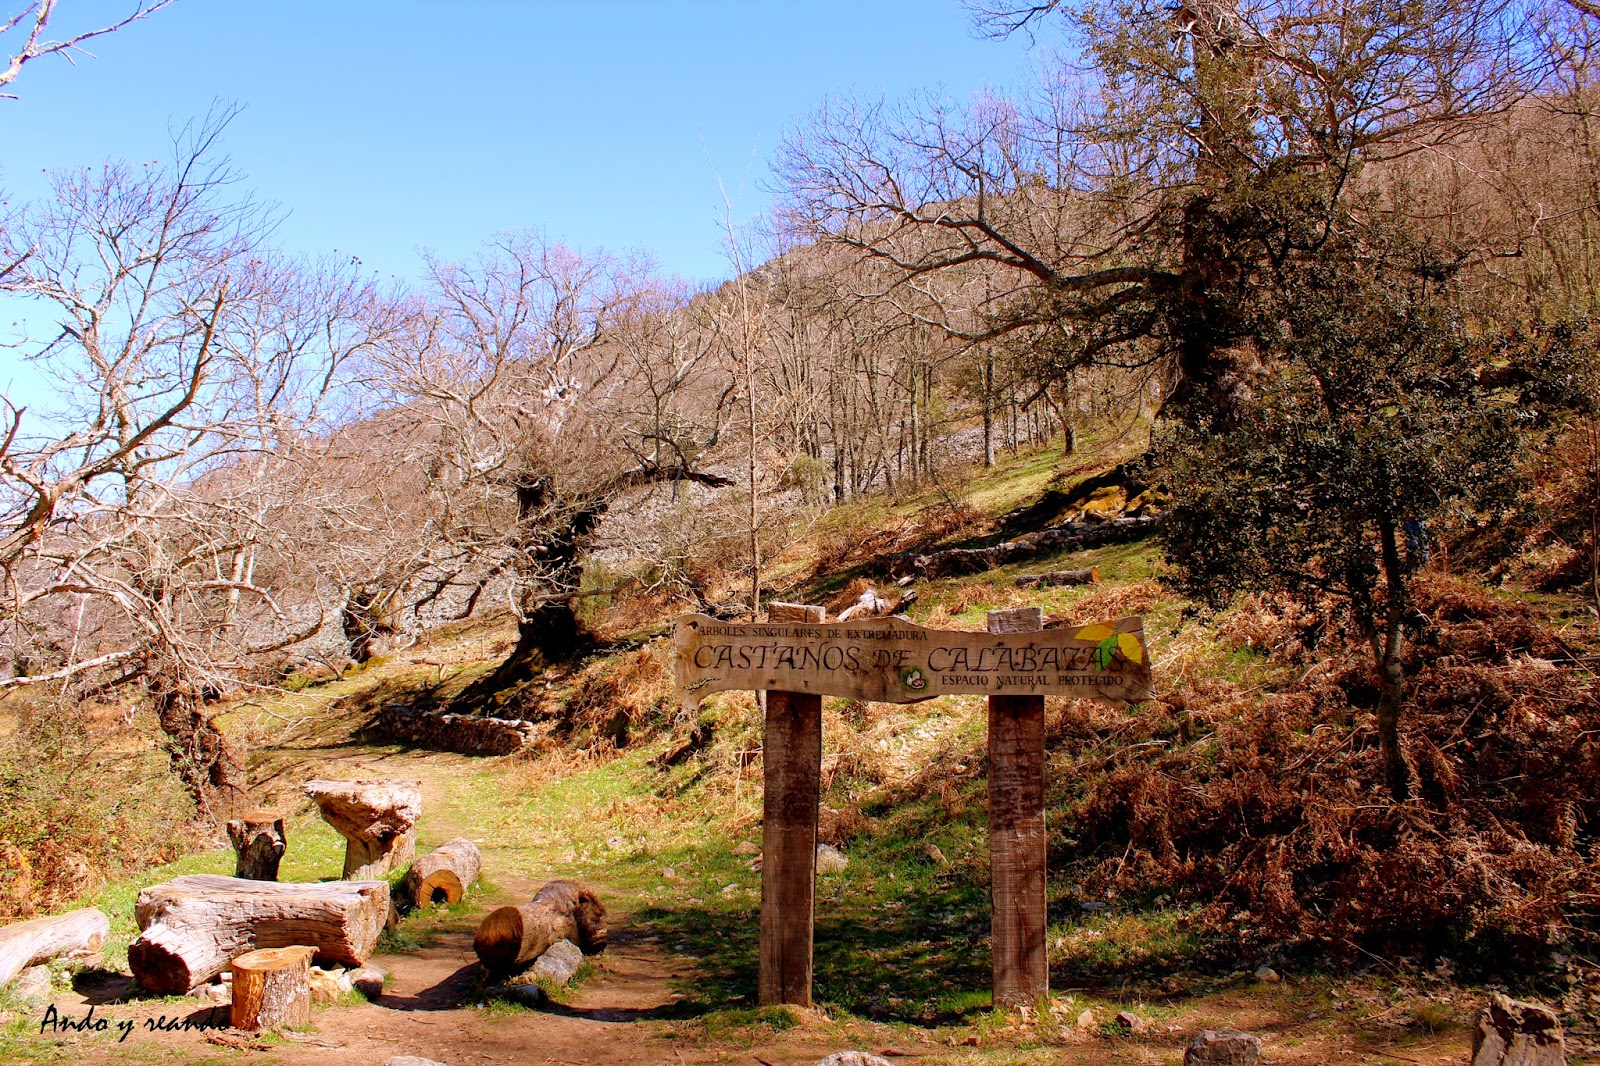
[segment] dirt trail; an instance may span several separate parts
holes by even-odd
[[[113,974],[84,974],[75,993],[59,996],[54,1003],[59,1018],[105,1020],[106,1029],[87,1032],[46,1031],[37,1038],[82,1063],[190,1060],[225,1055],[225,1060],[328,1066],[379,1064],[392,1055],[416,1055],[454,1065],[486,1063],[680,1064],[731,1061],[728,1050],[691,1048],[667,1038],[660,1023],[678,1012],[673,978],[688,974],[684,960],[666,957],[649,931],[632,928],[629,916],[612,909],[610,947],[590,960],[594,971],[571,1002],[534,1009],[483,1006],[483,975],[471,945],[476,924],[489,909],[506,902],[527,900],[546,879],[539,871],[520,868],[517,849],[495,847],[492,826],[498,812],[467,808],[452,791],[483,764],[462,757],[409,752],[397,755],[342,753],[325,762],[326,751],[309,751],[305,769],[338,777],[401,776],[422,779],[426,838],[438,841],[460,833],[484,842],[486,875],[496,887],[475,899],[468,913],[443,920],[419,934],[423,947],[373,957],[391,976],[377,1003],[316,1009],[311,1033],[288,1035],[288,1043],[267,1047],[257,1038],[227,1030],[227,1009],[197,1008],[191,999],[141,1000],[131,979]],[[751,1053],[773,1064],[813,1062],[833,1048],[800,1039],[779,1048],[753,1048],[737,1057],[752,1063]],[[183,1020],[215,1028],[165,1031],[151,1029]],[[121,1040],[118,1022],[133,1026]],[[601,898],[614,899],[600,882]]]

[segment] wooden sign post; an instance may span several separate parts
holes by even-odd
[[[1046,903],[1045,763],[1044,732],[1045,703],[1043,695],[996,695],[988,698],[988,792],[991,881],[992,998],[996,1007],[1033,1003],[1048,990]],[[1042,611],[1037,607],[989,612],[987,619],[989,633],[1021,633],[1042,630]]]
[[[821,771],[821,696],[769,690],[766,695],[763,753],[763,845],[759,991],[759,1004],[811,1006],[814,933],[815,868]],[[769,607],[769,622],[822,623],[825,610],[820,606],[774,603]]]
[[[990,613],[988,633],[937,631],[897,618],[824,623],[822,607],[773,603],[766,623],[735,624],[698,614],[679,619],[675,641],[675,679],[679,694],[690,708],[710,693],[744,688],[766,692],[763,752],[763,856],[759,996],[761,1004],[812,1004],[816,837],[821,775],[821,695],[906,704],[957,692],[989,695],[991,877],[994,1003],[1030,1003],[1047,990],[1043,695],[1092,696],[1119,703],[1150,699],[1150,669],[1140,617],[1129,617],[1105,624],[1045,629],[1038,608]]]

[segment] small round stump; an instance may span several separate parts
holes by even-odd
[[[228,822],[226,827],[229,838],[237,854],[235,877],[276,882],[281,859],[286,849],[286,836],[282,814],[265,811],[253,811]]]
[[[231,1023],[234,1028],[246,1030],[309,1026],[311,1008],[310,961],[316,950],[310,947],[294,946],[290,947],[259,949],[236,957],[231,963],[232,979]]]

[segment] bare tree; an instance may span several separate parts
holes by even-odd
[[[217,816],[240,799],[246,785],[239,750],[214,722],[206,701],[243,683],[258,683],[279,653],[323,626],[314,577],[280,517],[303,506],[290,475],[305,441],[341,417],[335,405],[346,367],[386,328],[380,295],[347,264],[294,264],[263,246],[266,215],[231,189],[235,176],[214,156],[226,113],[185,132],[168,167],[113,165],[56,175],[53,201],[16,210],[0,230],[0,255],[18,262],[0,288],[33,304],[29,322],[55,319],[51,330],[18,346],[57,385],[68,406],[40,417],[9,405],[0,470],[0,571],[7,607],[5,639],[13,669],[0,688],[73,681],[112,686],[136,680],[167,738],[174,768],[204,808]]]
[[[20,38],[20,50],[8,55],[6,64],[0,68],[0,87],[8,86],[17,79],[25,65],[43,56],[58,55],[70,62],[74,61],[76,55],[90,55],[83,45],[90,40],[117,31],[170,5],[175,0],[139,0],[132,12],[115,22],[95,28],[75,31],[63,38],[56,39],[49,36],[49,27],[61,0],[34,0],[15,14],[0,21],[0,40],[9,45]],[[0,92],[0,99],[16,99],[14,94]]]

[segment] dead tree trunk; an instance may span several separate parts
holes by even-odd
[[[34,919],[13,924],[0,928],[0,988],[4,987],[23,969],[46,962],[58,956],[76,951],[97,951],[109,935],[109,921],[105,914],[95,908],[84,908],[60,915]]]
[[[457,837],[441,845],[433,851],[418,858],[409,869],[402,886],[402,896],[414,908],[437,902],[458,903],[481,872],[482,858],[478,847],[468,838]]]
[[[226,828],[232,845],[237,852],[235,877],[276,882],[281,859],[286,849],[286,834],[282,816],[271,812],[255,811],[228,822]]]
[[[347,881],[312,884],[283,884],[211,875],[189,875],[143,890],[136,901],[135,916],[143,933],[128,947],[129,965],[141,986],[158,994],[183,994],[223,970],[237,956],[260,948],[306,946],[314,948],[319,960],[359,966],[369,957],[386,922],[390,907],[387,881]]]
[[[509,974],[530,963],[557,941],[565,939],[575,942],[586,953],[596,953],[604,949],[606,941],[605,909],[593,891],[578,882],[559,880],[545,884],[530,903],[516,907],[502,907],[490,913],[479,926],[473,948],[486,969],[495,974]]]
[[[191,686],[153,675],[150,681],[150,690],[158,724],[167,739],[169,757],[173,768],[203,813],[216,821],[222,821],[245,802],[247,781],[242,754],[237,745],[215,724]]]
[[[419,780],[380,779],[351,781],[314,780],[306,783],[304,790],[318,805],[323,818],[348,840],[343,875],[346,880],[380,878],[410,862],[415,853],[414,826],[421,812],[422,799]]]
[[[341,627],[348,645],[351,659],[358,664],[367,662],[376,654],[383,652],[400,631],[397,591],[374,584],[357,586],[349,590],[341,610]]]
[[[315,950],[304,945],[251,951],[232,960],[231,1023],[234,1028],[245,1030],[304,1027],[310,1024],[310,962]]]

